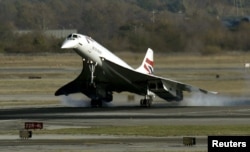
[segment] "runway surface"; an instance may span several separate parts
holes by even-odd
[[[19,108],[1,109],[0,114],[0,120],[23,119],[49,119],[47,120],[56,119],[132,119],[130,118],[137,119],[182,119],[211,118],[250,118],[250,106],[232,106],[218,107],[214,106],[210,107],[193,106],[168,106],[164,104],[158,104],[150,108],[144,108],[137,106],[121,106],[100,108],[78,107],[44,107],[36,108],[32,107],[28,108]]]
[[[196,138],[197,145],[193,146],[184,146],[182,143],[182,137],[167,137],[163,138],[149,137],[97,137],[99,138],[71,139],[43,139],[21,140],[5,140],[0,142],[0,150],[9,151],[15,150],[18,151],[77,151],[82,151],[86,152],[93,151],[112,151],[116,152],[127,151],[168,151],[197,151],[201,151],[206,149],[206,144],[207,140],[206,137],[200,137]]]
[[[72,108],[60,106],[54,107],[5,108],[0,110],[0,130],[4,131],[13,130],[19,130],[23,128],[23,123],[26,121],[39,121],[44,123],[44,127],[49,130],[54,129],[79,127],[100,126],[127,126],[150,125],[192,125],[196,124],[209,125],[250,125],[250,106],[229,106],[211,107],[197,106],[193,107],[189,106],[170,106],[169,104],[157,103],[150,108],[142,108],[136,105],[107,107],[103,108],[92,108],[86,107]],[[8,135],[0,135],[0,150],[9,151],[78,151],[119,151],[117,152],[129,151],[207,151],[207,137],[197,137],[197,145],[190,147],[184,146],[182,142],[182,137],[177,136],[169,137],[120,136],[100,135],[33,135],[33,138],[28,140],[23,140],[19,139],[19,135]]]

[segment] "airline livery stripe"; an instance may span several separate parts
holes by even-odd
[[[150,74],[154,73],[153,72],[153,68],[149,65],[148,66],[145,64],[144,63],[144,67],[146,71]]]
[[[147,66],[148,65],[144,64],[144,68],[148,71],[149,74],[150,72],[150,71]]]
[[[147,58],[146,59],[146,63],[147,63],[152,66],[154,65],[154,62],[150,60]]]
[[[150,66],[149,65],[150,72],[151,70],[150,74],[154,73],[153,72],[153,68]]]

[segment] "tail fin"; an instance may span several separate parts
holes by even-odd
[[[150,74],[152,74],[154,71],[153,67],[154,65],[153,54],[153,50],[149,48],[148,48],[147,52],[141,65],[141,66],[136,69],[136,71],[143,73]]]

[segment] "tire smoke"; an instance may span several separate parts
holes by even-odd
[[[223,95],[203,94],[205,93],[192,93],[192,95],[191,96],[186,98],[183,102],[180,103],[181,106],[239,106],[250,105],[250,99],[247,97],[234,97]]]
[[[61,104],[68,107],[90,107],[90,99],[85,96],[82,96],[78,94],[70,94],[72,95],[65,96],[61,96]]]
[[[67,107],[91,107],[91,99],[90,99],[86,96],[85,96],[82,94],[71,94],[67,96],[61,96],[61,104]],[[103,101],[103,107],[113,107],[113,104],[112,103],[108,103]]]

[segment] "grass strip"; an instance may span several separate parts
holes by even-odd
[[[68,128],[52,130],[46,130],[37,131],[37,133],[42,134],[71,134],[75,135],[84,134],[107,135],[124,135],[145,136],[154,136],[158,137],[171,136],[198,136],[219,135],[250,135],[250,125],[172,125],[162,126],[148,125],[146,126],[101,126],[97,127],[81,128]]]

